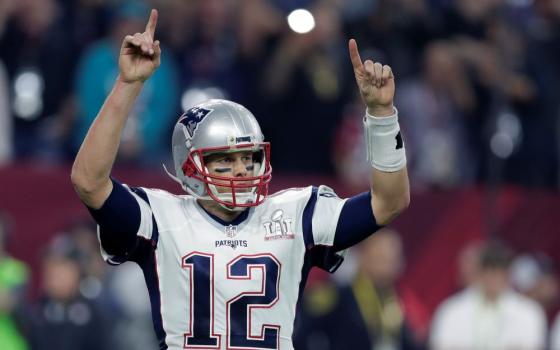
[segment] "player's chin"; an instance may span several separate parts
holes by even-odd
[[[252,191],[252,187],[237,187],[231,188],[233,187],[228,187],[216,186],[216,188],[217,192],[222,194],[227,193],[231,194],[232,192],[239,193],[245,193],[250,192]]]
[[[230,193],[230,194],[234,192],[237,193],[247,193],[252,191],[253,187],[233,187],[235,188],[227,187],[218,187],[217,189],[219,193]]]
[[[216,187],[216,191],[219,193],[231,193],[232,191],[233,190],[229,187],[225,187],[217,185]]]
[[[255,181],[245,181],[237,183],[236,192],[244,193],[253,191],[256,186],[255,185]]]
[[[254,181],[236,181],[233,185],[233,187],[228,183],[225,182],[221,183],[217,181],[215,183],[216,189],[218,193],[231,193],[235,190],[235,193],[245,193],[253,191],[256,186],[255,185]],[[224,186],[219,186],[222,185]]]

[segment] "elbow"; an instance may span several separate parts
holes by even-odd
[[[74,188],[77,190],[82,186],[84,185],[84,177],[78,168],[78,166],[76,162],[75,161],[72,167],[70,176],[71,182]]]
[[[372,202],[372,206],[377,224],[381,226],[385,226],[392,222],[396,218],[409,207],[410,203],[410,196],[408,192],[406,194],[397,199],[393,200],[391,203],[387,203],[384,205],[375,205]]]
[[[395,203],[391,206],[391,220],[392,220],[398,216],[408,208],[410,204],[410,195],[407,191],[407,193],[402,195],[401,197],[396,200],[395,199]]]
[[[97,191],[100,186],[100,182],[90,178],[84,170],[76,163],[74,163],[70,176],[72,184],[75,190],[81,198],[86,198]]]
[[[403,195],[401,200],[399,204],[399,210],[398,214],[399,214],[405,211],[410,205],[410,201],[411,201],[409,192],[407,192],[407,193]]]
[[[81,197],[89,192],[93,192],[93,187],[90,180],[88,182],[86,176],[79,170],[77,168],[76,163],[72,168],[71,174],[70,176],[72,184],[75,190]]]

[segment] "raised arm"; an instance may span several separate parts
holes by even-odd
[[[362,63],[355,39],[350,39],[349,44],[349,52],[355,75],[356,80],[362,99],[367,107],[367,113],[365,117],[366,127],[366,147],[368,147],[368,159],[372,164],[371,180],[372,208],[377,224],[386,225],[408,206],[410,201],[409,184],[404,155],[404,146],[398,130],[397,116],[393,104],[395,89],[395,80],[390,66],[368,60]]]
[[[72,168],[71,179],[75,189],[82,201],[88,206],[94,209],[99,209],[111,193],[113,186],[109,176],[117,154],[123,128],[136,99],[142,88],[144,83],[153,73],[160,64],[161,51],[159,41],[154,41],[154,36],[158,14],[156,10],[152,10],[144,32],[125,36],[120,50],[119,61],[119,75],[112,90],[91,126],[76,157]]]

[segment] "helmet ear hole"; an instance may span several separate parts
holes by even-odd
[[[184,163],[182,167],[183,172],[185,176],[190,177],[192,177],[196,172],[196,168],[191,159],[187,159]]]

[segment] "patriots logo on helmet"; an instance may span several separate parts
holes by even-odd
[[[177,121],[181,123],[186,127],[188,133],[191,138],[193,137],[198,125],[212,110],[199,107],[194,107],[185,112],[185,114]]]

